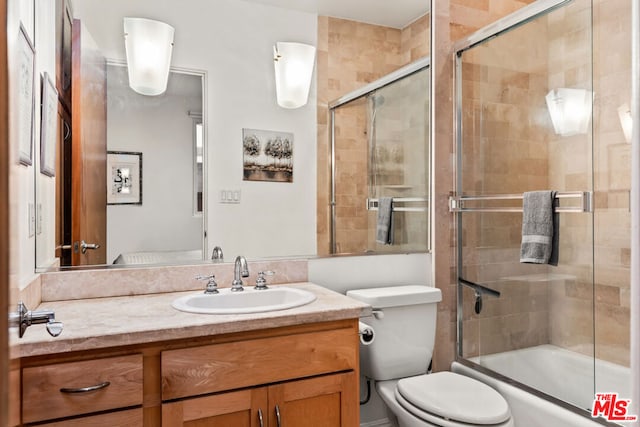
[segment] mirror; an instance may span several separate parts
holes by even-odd
[[[189,0],[184,2],[143,0],[70,0],[69,15],[81,21],[107,62],[107,151],[142,152],[142,205],[107,205],[107,237],[104,264],[152,251],[152,258],[142,258],[144,264],[181,262],[195,255],[208,261],[215,246],[221,246],[228,261],[240,254],[253,258],[325,255],[331,253],[329,232],[330,166],[328,125],[328,103],[430,53],[429,0],[407,0],[391,4],[383,0],[376,6],[369,1],[334,2],[327,0],[304,2],[288,0]],[[189,87],[201,87],[201,127],[203,146],[201,215],[198,211],[197,173],[178,171],[169,157],[177,161],[178,153],[156,161],[161,144],[153,144],[152,128],[133,130],[133,125],[111,123],[119,116],[141,124],[133,110],[129,113],[120,107],[134,108],[138,103],[127,97],[122,18],[126,16],[142,17],[163,21],[175,27],[170,91],[182,75],[200,80]],[[317,46],[316,63],[308,104],[290,111],[276,106],[272,47],[277,41],[294,41]],[[249,129],[271,134],[292,135],[292,182],[243,180],[243,133]],[[36,268],[44,269],[56,264],[55,244],[75,244],[56,237],[55,212],[65,202],[55,201],[53,180],[36,172],[36,199],[45,217],[41,232],[36,235]],[[197,158],[197,108],[183,98],[178,115],[191,122],[190,134],[180,138],[183,158]],[[159,219],[165,208],[150,205],[155,197],[188,212],[192,227],[173,218]],[[135,140],[143,140],[150,145],[137,149]],[[62,34],[70,32],[58,15]],[[149,243],[163,233],[166,240]],[[190,178],[177,185],[177,177]],[[161,104],[161,97],[148,99]]]

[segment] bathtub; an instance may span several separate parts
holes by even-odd
[[[580,408],[590,411],[594,397],[594,364],[592,358],[551,345],[542,345],[513,351],[482,356],[470,360],[502,375],[529,386],[544,393],[549,394]],[[535,427],[595,426],[600,424],[544,399],[457,362],[453,362],[452,371],[473,377],[497,389],[509,402],[516,426]],[[596,392],[616,392],[623,398],[631,398],[630,369],[607,361],[595,360]]]

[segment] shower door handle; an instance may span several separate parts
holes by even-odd
[[[500,297],[501,293],[500,292],[482,285],[475,283],[459,277],[458,280],[460,284],[464,285],[473,289],[476,293],[481,294],[486,294],[495,297]]]

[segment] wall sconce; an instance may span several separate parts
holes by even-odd
[[[559,88],[549,92],[545,97],[547,106],[551,117],[555,133],[562,136],[570,136],[587,133],[592,109],[593,92],[583,89]]]
[[[631,143],[632,131],[632,123],[633,125],[631,113],[629,105],[625,103],[618,108],[618,113],[622,129],[627,143]]]
[[[288,42],[277,42],[273,49],[274,51],[274,59],[277,101],[278,105],[282,107],[291,109],[301,107],[307,103],[311,82],[313,72],[316,47],[300,43]]]
[[[174,28],[165,23],[148,19],[124,17],[125,44],[129,82],[130,87],[138,93],[149,96],[160,95],[166,91],[174,37]]]

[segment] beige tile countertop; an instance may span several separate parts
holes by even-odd
[[[370,306],[314,284],[306,282],[285,285],[310,291],[316,295],[316,300],[309,304],[291,309],[259,313],[226,315],[195,314],[178,311],[171,306],[171,302],[176,298],[196,291],[49,302],[43,303],[37,310],[47,309],[55,310],[56,320],[64,322],[64,330],[60,336],[53,338],[46,331],[44,325],[34,325],[28,328],[22,340],[17,338],[17,332],[13,329],[11,335],[12,343],[17,344],[22,357],[37,356],[137,344],[263,329],[361,317],[370,314]]]

